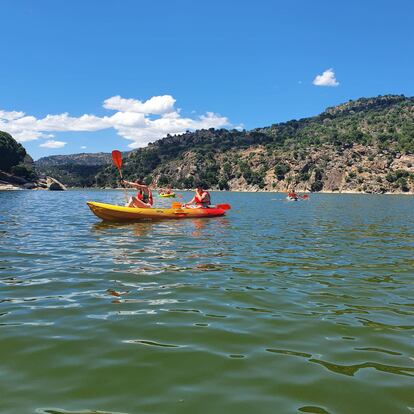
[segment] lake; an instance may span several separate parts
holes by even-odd
[[[76,191],[65,192],[23,191],[0,192],[0,412],[10,414],[35,413],[198,413],[254,414],[269,413],[367,414],[414,413],[414,196],[392,196],[312,194],[308,201],[288,202],[282,193],[212,193],[214,202],[229,202],[232,206],[226,217],[126,224],[104,224],[88,210],[86,200],[123,203],[122,191]],[[171,200],[157,200],[158,205],[169,205]],[[182,193],[187,201],[192,194]]]

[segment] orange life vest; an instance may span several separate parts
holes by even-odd
[[[196,193],[195,198],[196,205],[204,207],[209,206],[211,202],[211,198],[210,195],[207,191],[203,191],[201,197],[198,193]],[[202,196],[203,195],[206,194],[208,195],[202,199]]]

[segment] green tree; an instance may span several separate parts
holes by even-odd
[[[282,162],[276,164],[274,171],[277,178],[280,181],[284,179],[286,174],[290,171],[290,166]]]
[[[10,171],[12,167],[17,165],[25,159],[26,152],[23,146],[19,143],[9,134],[0,130],[0,170],[8,172]]]
[[[313,183],[312,183],[311,187],[311,191],[314,192],[318,192],[322,190],[323,189],[323,185],[322,181],[318,180]]]

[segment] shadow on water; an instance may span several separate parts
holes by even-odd
[[[122,222],[118,223],[114,222],[102,222],[93,224],[91,227],[91,231],[97,233],[103,234],[107,233],[109,234],[111,230],[123,229],[131,231],[138,237],[144,236],[150,233],[156,223],[157,222],[149,221],[129,223]]]
[[[195,237],[199,237],[203,234],[203,230],[213,225],[221,229],[230,227],[229,219],[221,217],[216,218],[199,218],[180,220],[149,220],[138,222],[129,223],[127,222],[107,222],[103,221],[92,225],[91,230],[92,232],[104,234],[111,230],[120,229],[132,230],[133,233],[138,237],[146,236],[158,226],[160,226],[171,231],[171,236],[180,229],[187,228],[193,229],[188,234]]]

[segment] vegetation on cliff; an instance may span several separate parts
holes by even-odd
[[[0,171],[6,172],[18,177],[21,177],[28,180],[33,180],[37,178],[37,176],[35,172],[33,160],[26,152],[23,146],[19,143],[8,133],[0,131]]]
[[[327,109],[318,116],[276,124],[269,127],[245,131],[219,129],[201,130],[176,136],[169,136],[130,153],[124,158],[124,177],[145,181],[153,185],[180,188],[192,188],[197,182],[209,188],[245,190],[274,190],[283,191],[293,186],[299,190],[322,191],[401,192],[414,191],[414,99],[396,95],[389,95],[373,98],[363,98]],[[67,185],[118,186],[117,170],[111,165],[96,165],[88,170],[70,163],[54,171],[54,175]]]

